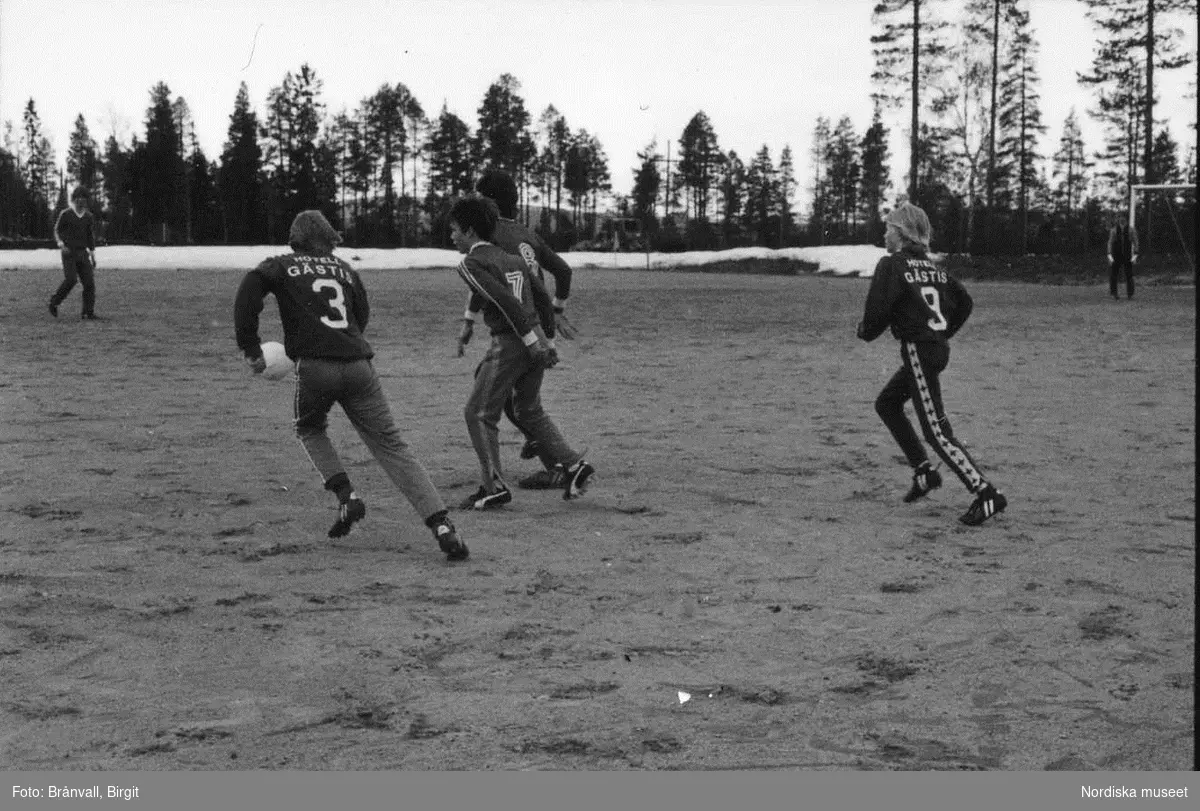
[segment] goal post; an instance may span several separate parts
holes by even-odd
[[[1193,184],[1133,184],[1130,186],[1129,209],[1129,225],[1132,230],[1135,226],[1136,200],[1138,192],[1147,191],[1183,191],[1190,190],[1195,191],[1197,185]]]
[[[1194,195],[1197,189],[1196,184],[1131,184],[1129,194],[1128,220],[1130,231],[1136,231],[1137,198],[1139,193],[1150,192],[1161,193],[1167,204],[1167,209],[1172,219],[1175,232],[1180,244],[1180,248],[1187,259],[1190,267],[1195,271],[1195,261],[1192,250],[1188,247],[1186,239],[1180,226],[1172,197],[1173,193],[1190,191]],[[1147,207],[1147,243],[1143,248],[1148,251],[1150,238],[1150,211]]]

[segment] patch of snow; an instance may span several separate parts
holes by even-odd
[[[658,269],[695,266],[717,262],[751,258],[772,259],[797,259],[816,263],[820,273],[869,277],[885,251],[873,245],[854,245],[795,248],[773,250],[765,248],[740,248],[721,251],[699,251],[679,253],[649,253],[565,252],[561,255],[573,268]],[[162,247],[117,245],[98,247],[96,254],[98,268],[186,270],[191,269],[249,270],[268,257],[287,252],[286,246],[170,246]],[[422,268],[454,267],[461,259],[458,251],[437,249],[338,248],[337,254],[362,270],[396,270]],[[55,270],[61,268],[60,255],[56,249],[0,250],[0,270]]]

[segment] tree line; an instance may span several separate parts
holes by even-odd
[[[976,253],[1040,253],[1088,251],[1105,242],[1110,218],[1125,211],[1131,184],[1196,184],[1195,121],[1191,126],[1191,148],[1182,156],[1174,133],[1153,115],[1158,98],[1155,82],[1161,71],[1178,69],[1194,62],[1195,54],[1183,51],[1180,21],[1195,23],[1197,0],[1078,0],[1099,35],[1090,68],[1075,78],[1095,95],[1087,114],[1103,125],[1104,144],[1091,152],[1084,143],[1077,111],[1070,110],[1054,143],[1043,142],[1049,128],[1041,113],[1039,50],[1026,0],[878,0],[873,12],[874,98],[878,110],[907,108],[910,161],[904,195],[930,212],[941,250]],[[1138,228],[1159,247],[1194,245],[1195,195],[1179,200],[1147,193]],[[837,134],[823,133],[818,125],[814,148],[826,154],[826,175],[815,183],[814,197],[830,196],[834,210],[817,218],[823,230],[839,238],[846,228],[836,187],[843,146]]]
[[[64,168],[60,168],[32,98],[26,103],[19,132],[7,125],[0,155],[0,236],[48,239],[56,212],[66,207],[70,188],[79,184],[91,190],[106,241],[166,244],[278,244],[284,241],[292,218],[302,209],[320,209],[344,231],[348,244],[388,246],[449,245],[446,215],[452,197],[470,191],[483,168],[508,169],[517,179],[527,217],[533,201],[540,201],[540,224],[570,243],[600,214],[602,198],[612,191],[607,159],[600,141],[584,129],[573,130],[551,104],[533,128],[517,79],[506,73],[490,86],[478,109],[476,129],[445,107],[432,119],[404,84],[384,84],[352,109],[330,115],[322,98],[322,81],[306,63],[268,92],[263,114],[255,110],[244,82],[236,94],[221,155],[210,158],[199,144],[188,103],[161,81],[152,88],[142,131],[123,144],[114,132],[99,146],[80,114],[71,134]]]
[[[848,116],[818,118],[812,134],[809,177],[797,178],[790,145],[774,156],[767,145],[744,157],[720,146],[714,124],[702,109],[688,121],[677,141],[651,142],[638,152],[629,195],[615,194],[607,155],[599,139],[585,129],[573,130],[552,103],[534,120],[514,76],[504,73],[485,91],[473,126],[445,106],[431,116],[404,83],[384,84],[354,107],[330,114],[322,97],[322,82],[307,63],[269,90],[262,114],[254,109],[245,83],[237,91],[221,155],[209,157],[199,145],[188,104],[161,81],[151,89],[142,132],[125,144],[112,132],[100,146],[78,115],[62,168],[30,98],[17,128],[6,123],[0,157],[0,236],[46,239],[72,184],[92,188],[107,242],[280,244],[296,211],[318,207],[338,225],[351,245],[448,247],[446,215],[451,198],[468,191],[483,168],[511,171],[521,192],[521,216],[561,249],[577,246],[665,250],[881,242],[884,214],[900,195],[923,206],[932,217],[938,250],[984,253],[1091,251],[1105,240],[1109,214],[1124,208],[1130,183],[1196,183],[1196,141],[1183,155],[1174,134],[1154,116],[1156,77],[1191,63],[1175,21],[1196,11],[1196,0],[1080,0],[1100,35],[1090,69],[1076,78],[1095,93],[1087,114],[1103,124],[1104,142],[1097,151],[1084,144],[1078,111],[1071,110],[1052,144],[1041,114],[1039,44],[1032,30],[1027,0],[878,0],[873,12],[873,120],[859,133]],[[1177,211],[1163,196],[1147,197],[1152,244],[1194,244],[1194,194]],[[909,161],[902,189],[892,188],[887,113],[906,111]]]

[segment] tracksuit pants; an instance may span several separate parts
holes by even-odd
[[[378,376],[370,360],[345,361],[329,359],[302,358],[296,363],[294,413],[296,434],[311,462],[327,484],[336,477],[345,475],[345,469],[327,434],[328,414],[335,403],[339,404],[360,437],[388,476],[424,520],[445,509],[445,505],[423,465],[414,455],[398,431]]]
[[[503,480],[499,448],[499,420],[511,395],[511,420],[530,438],[537,442],[540,457],[547,468],[557,463],[569,467],[582,458],[568,444],[542,406],[540,392],[545,370],[533,363],[528,351],[519,338],[512,334],[493,335],[490,347],[476,370],[473,389],[464,408],[464,416],[472,443],[479,459],[484,486],[489,488],[495,479]]]
[[[94,314],[95,294],[94,271],[87,249],[68,249],[61,252],[64,279],[50,300],[56,306],[60,305],[78,283],[82,283],[82,314],[87,315]]]
[[[968,452],[954,436],[943,407],[939,376],[948,364],[950,351],[948,344],[929,342],[911,342],[902,340],[900,344],[903,364],[883,388],[876,400],[875,409],[902,450],[909,464],[914,468],[929,460],[925,449],[904,412],[905,403],[911,399],[925,439],[938,455],[957,476],[971,493],[976,493],[987,486],[987,482]]]

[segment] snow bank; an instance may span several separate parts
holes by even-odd
[[[567,252],[562,255],[574,268],[657,269],[694,266],[717,262],[752,258],[775,259],[796,259],[817,263],[819,272],[869,277],[885,250],[871,245],[854,245],[781,249],[749,248],[664,254],[585,252]],[[266,257],[287,251],[283,246],[219,246],[157,247],[120,245],[101,247],[97,250],[97,263],[100,268],[147,269],[250,269]],[[455,250],[413,249],[340,248],[336,253],[363,270],[386,270],[451,267],[458,263],[460,256]],[[51,270],[61,268],[59,254],[56,249],[0,250],[0,270]]]

